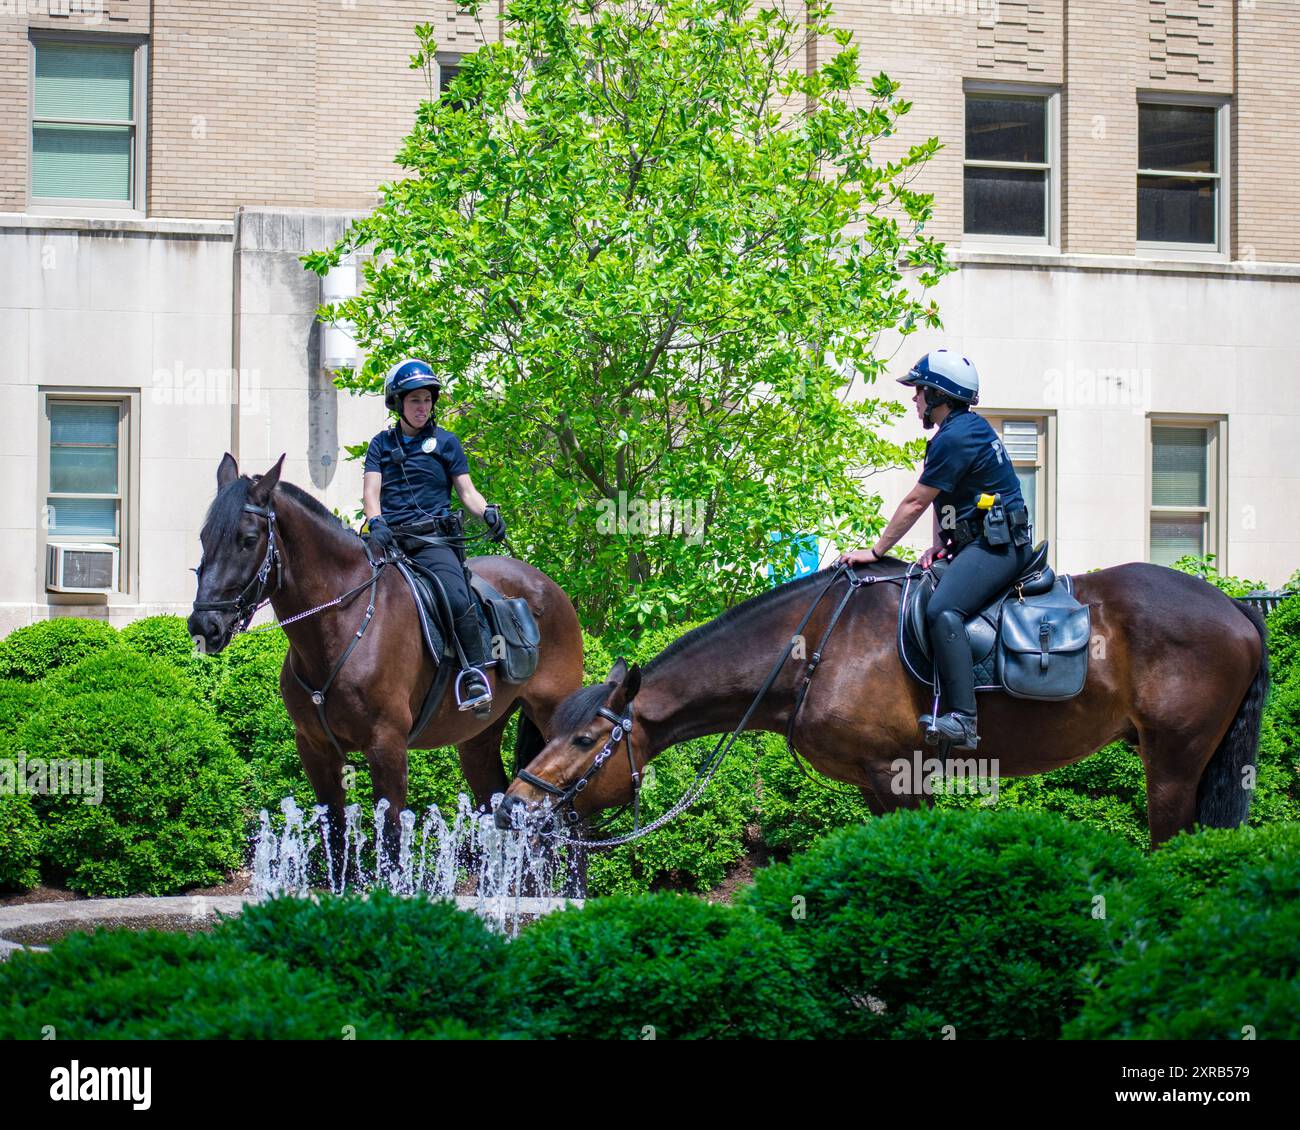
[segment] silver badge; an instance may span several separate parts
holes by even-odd
[[[425,439],[421,446],[424,453],[432,453],[436,447],[436,437],[430,437]]]

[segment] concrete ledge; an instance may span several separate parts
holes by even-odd
[[[234,235],[234,221],[196,220],[192,219],[89,217],[45,215],[25,213],[0,213],[0,231],[76,231],[88,233],[120,233],[232,240]]]
[[[1126,256],[1001,252],[949,247],[949,256],[952,262],[961,266],[980,266],[1031,269],[1064,270],[1230,277],[1285,279],[1300,279],[1300,264],[1255,262],[1243,260],[1231,262],[1208,260],[1146,258],[1141,256]]]

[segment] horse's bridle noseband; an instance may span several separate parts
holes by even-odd
[[[241,592],[233,599],[218,601],[195,601],[192,608],[196,612],[211,611],[235,613],[238,619],[235,633],[246,630],[254,615],[281,586],[283,566],[276,539],[276,518],[273,506],[261,507],[247,502],[241,509],[268,520],[267,549],[260,567]],[[269,589],[271,572],[275,570],[275,586]],[[203,560],[194,571],[201,576]]]
[[[631,740],[633,721],[631,702],[626,705],[626,715],[621,717],[602,705],[596,713],[614,723],[610,736],[588,770],[567,789],[563,789],[524,769],[520,769],[516,774],[518,778],[549,795],[556,798],[555,812],[559,812],[567,806],[564,817],[569,824],[577,824],[581,818],[572,802],[587,786],[600,767],[607,761],[621,740],[625,743],[634,789],[634,800],[639,813],[640,776],[635,764]]]

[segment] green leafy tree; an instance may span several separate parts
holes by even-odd
[[[673,617],[706,616],[765,585],[767,565],[784,573],[793,562],[794,535],[810,531],[858,545],[882,525],[878,500],[861,483],[880,468],[909,464],[920,452],[877,435],[902,407],[862,393],[889,361],[876,351],[881,332],[940,325],[929,290],[950,268],[942,245],[923,234],[933,200],[908,184],[940,144],[933,138],[909,146],[896,136],[910,105],[887,74],[862,81],[852,33],[832,26],[830,5],[752,7],[737,0],[515,0],[505,8],[503,38],[464,58],[445,98],[424,102],[397,158],[409,176],[381,188],[381,203],[333,248],[304,259],[318,273],[354,254],[363,263],[363,293],[321,313],[352,322],[368,357],[361,370],[340,375],[340,387],[372,393],[395,358],[423,355],[450,379],[451,422],[475,456],[475,476],[487,496],[508,508],[514,549],[561,579],[592,628],[636,627]],[[437,46],[427,26],[411,66],[429,69]],[[825,61],[806,66],[814,36]]]

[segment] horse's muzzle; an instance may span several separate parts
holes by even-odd
[[[497,829],[508,830],[514,826],[513,810],[521,806],[526,808],[527,803],[523,798],[506,794],[495,809],[494,818]]]
[[[215,655],[225,648],[232,637],[233,620],[229,614],[212,611],[192,612],[187,621],[187,628],[192,639],[201,647],[205,654]]]

